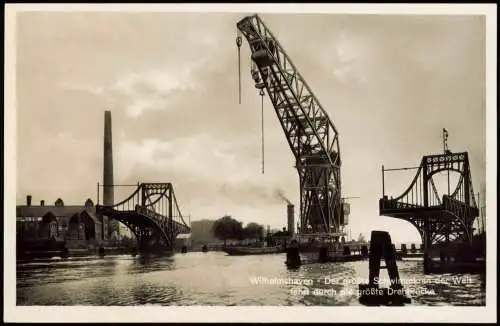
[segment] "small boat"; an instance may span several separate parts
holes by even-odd
[[[222,250],[230,255],[253,255],[270,254],[281,253],[285,252],[285,251],[282,246],[264,247],[252,247],[240,246],[237,246],[233,247],[227,247]]]

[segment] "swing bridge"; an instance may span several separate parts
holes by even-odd
[[[171,183],[139,183],[134,191],[126,198],[117,204],[109,205],[96,205],[96,211],[97,213],[120,222],[128,227],[134,234],[137,240],[137,246],[139,251],[158,251],[172,249],[174,244],[175,238],[180,234],[188,234],[191,230],[181,213],[175,195],[173,187]],[[116,187],[119,185],[113,185],[105,187]]]
[[[468,152],[452,153],[446,150],[444,154],[428,155],[423,157],[419,166],[414,168],[392,169],[386,169],[382,166],[383,197],[379,201],[379,210],[381,215],[397,218],[407,221],[416,227],[421,237],[425,249],[436,247],[448,242],[469,243],[473,240],[473,223],[479,215],[479,211],[473,189]],[[387,171],[417,169],[416,174],[407,189],[401,194],[394,198],[389,198],[385,193],[385,182],[384,178]],[[455,188],[447,194],[439,195],[434,181],[435,175],[443,173],[455,172],[459,174],[459,178]],[[450,182],[448,177],[448,187],[450,187]]]

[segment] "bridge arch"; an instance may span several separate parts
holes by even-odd
[[[126,226],[134,235],[139,245],[139,241],[145,241],[144,227],[152,227],[154,233],[156,231],[167,243],[171,241],[165,231],[157,222],[150,218],[146,216],[141,216],[142,218],[138,220],[137,216],[133,216],[124,212],[123,214],[114,214],[112,218]],[[152,234],[148,236],[152,236]]]
[[[435,174],[442,172],[446,172],[451,171],[459,173],[459,174],[464,176],[466,172],[463,170],[458,169],[453,167],[450,167],[446,168],[440,168],[433,170],[429,173],[427,174],[428,178],[430,178]]]
[[[419,178],[421,175],[422,170],[422,166],[420,166],[417,172],[413,178],[410,184],[407,188],[408,189],[404,190],[402,194],[392,199],[393,201],[397,201],[403,198],[409,194],[412,190],[418,183]]]

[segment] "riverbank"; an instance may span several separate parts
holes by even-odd
[[[128,254],[133,254],[138,252],[134,248],[126,247],[107,247],[106,246],[99,248],[69,249],[67,248],[63,249],[49,250],[25,250],[17,252],[17,260],[27,260],[39,258],[70,257],[79,257],[99,255],[105,255],[109,254],[113,255]]]

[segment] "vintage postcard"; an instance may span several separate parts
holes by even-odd
[[[5,68],[5,226],[4,304],[6,321],[114,321],[118,322],[197,321],[265,322],[270,321],[333,322],[358,321],[496,321],[496,160],[496,11],[494,5],[209,5],[96,5],[12,4],[6,6]]]

